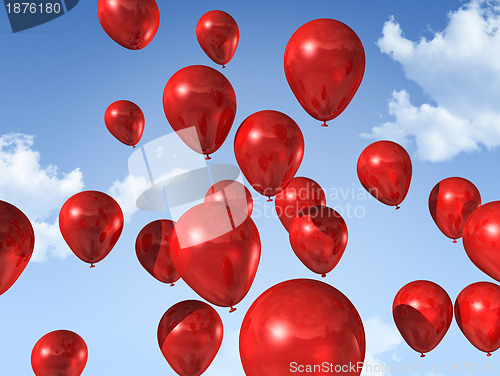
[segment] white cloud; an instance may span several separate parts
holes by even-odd
[[[401,336],[393,324],[387,324],[377,317],[372,317],[364,321],[364,325],[366,340],[366,345],[365,368],[360,375],[365,376],[381,376],[390,375],[386,371],[388,367],[380,358],[383,353],[393,352],[393,356],[396,349],[402,341]]]
[[[35,262],[45,262],[48,260],[49,256],[63,259],[72,253],[62,237],[59,229],[58,220],[57,220],[52,224],[45,222],[32,222],[35,234],[35,248],[31,260]]]
[[[26,215],[32,220],[44,220],[50,216],[62,206],[66,199],[83,188],[83,177],[81,171],[77,168],[68,173],[59,173],[57,166],[49,165],[45,167],[40,166],[40,153],[32,149],[35,137],[21,134],[10,133],[0,136],[0,170],[1,174],[0,185],[0,197],[21,208]]]
[[[0,199],[13,204],[25,213],[32,223],[35,233],[35,249],[32,257],[32,261],[46,261],[49,254],[54,257],[65,258],[70,252],[59,231],[57,222],[49,219],[55,215],[68,197],[82,190],[84,185],[81,171],[77,168],[68,173],[60,173],[57,166],[51,165],[42,168],[40,161],[40,153],[32,149],[35,137],[22,134],[10,133],[0,136]]]
[[[123,212],[125,222],[130,222],[132,216],[138,209],[136,205],[136,199],[142,192],[148,188],[148,185],[145,179],[141,177],[135,177],[129,174],[125,179],[114,181],[108,192],[110,196],[114,198],[120,206]]]
[[[394,60],[400,63],[407,78],[417,83],[429,98],[432,104],[427,103],[417,106],[413,104],[407,91],[403,90],[393,92],[389,102],[389,112],[396,120],[387,122],[373,128],[371,133],[362,136],[380,139],[389,139],[406,144],[415,141],[419,159],[433,161],[449,160],[461,152],[475,152],[483,147],[492,148],[500,145],[500,111],[498,105],[500,94],[500,1],[473,0],[459,9],[448,14],[448,24],[442,32],[435,32],[430,40],[423,37],[416,41],[409,40],[405,37],[401,27],[393,17],[383,25],[382,36],[377,43],[381,52],[387,54]]]

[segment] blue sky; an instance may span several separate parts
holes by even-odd
[[[204,12],[218,8],[231,14],[240,26],[240,43],[233,59],[223,72],[235,88],[238,104],[235,122],[226,143],[213,156],[212,163],[234,163],[233,140],[238,125],[251,113],[266,109],[280,110],[295,119],[305,136],[305,156],[297,175],[312,178],[325,189],[328,205],[343,213],[349,230],[349,241],[343,258],[326,280],[350,298],[364,321],[368,341],[367,360],[370,364],[422,365],[424,372],[406,372],[402,374],[428,375],[428,364],[439,364],[437,375],[446,374],[446,366],[456,362],[484,363],[491,360],[471,346],[454,323],[440,345],[423,360],[403,342],[393,323],[391,309],[395,294],[404,284],[417,279],[429,279],[441,285],[454,301],[459,292],[471,282],[493,281],[470,263],[460,242],[456,245],[438,231],[427,209],[428,194],[437,182],[452,175],[467,178],[477,186],[484,202],[499,200],[500,114],[497,103],[500,93],[500,19],[498,2],[420,1],[213,1],[170,2],[159,0],[161,23],[155,39],[142,51],[129,51],[119,46],[104,33],[97,18],[97,1],[83,1],[65,16],[31,30],[12,34],[5,11],[0,11],[2,117],[0,124],[0,198],[21,208],[36,226],[37,250],[20,279],[0,299],[0,375],[32,375],[29,359],[32,347],[43,334],[59,328],[78,332],[89,346],[89,360],[83,375],[175,375],[162,356],[156,341],[156,329],[161,316],[173,303],[198,297],[181,280],[173,289],[153,279],[140,265],[134,251],[135,238],[145,224],[170,214],[135,210],[128,183],[128,160],[133,151],[110,136],[103,122],[105,108],[117,99],[130,99],[141,107],[147,120],[141,146],[171,132],[162,109],[162,91],[169,77],[186,65],[201,64],[216,67],[196,43],[195,25]],[[301,24],[317,18],[334,18],[347,24],[359,35],[367,54],[364,80],[349,107],[325,130],[300,107],[287,84],[283,69],[283,53],[288,39]],[[258,295],[275,283],[294,278],[318,278],[301,264],[289,246],[288,235],[268,204],[252,190],[256,208],[269,214],[253,217],[262,239],[262,258],[254,285],[233,315],[217,307],[226,328],[222,348],[206,376],[243,376],[238,356],[237,335],[245,312]],[[108,192],[120,201],[128,219],[121,237],[110,255],[91,270],[69,251],[57,229],[57,214],[65,199],[84,188]],[[404,144],[413,159],[413,177],[409,193],[398,212],[365,195],[355,173],[357,157],[373,140],[392,139]]]

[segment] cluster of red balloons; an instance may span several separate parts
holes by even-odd
[[[449,296],[443,288],[435,283],[423,279],[406,284],[396,295],[393,305],[393,316],[397,327],[404,339],[412,349],[420,353],[422,358],[428,352],[434,349],[441,341],[450,327],[453,317],[453,305]],[[500,286],[489,282],[478,282],[468,286],[461,291],[455,302],[455,319],[460,329],[471,344],[489,356],[500,347]]]
[[[258,230],[252,219],[253,199],[247,188],[237,181],[225,180],[215,183],[206,193],[204,202],[188,210],[177,222],[163,219],[148,223],[138,234],[135,246],[138,260],[147,272],[158,281],[172,285],[181,278],[204,300],[233,312],[252,286],[260,260],[261,242]],[[366,347],[364,329],[360,316],[348,298],[329,284],[310,279],[296,279],[277,284],[260,295],[247,312],[241,326],[239,346],[242,364],[247,375],[279,376],[289,372],[291,364],[332,364],[345,366],[364,362]],[[289,233],[291,248],[306,267],[324,277],[338,264],[347,246],[348,228],[340,214],[326,205],[326,196],[320,185],[310,178],[294,177],[303,159],[305,142],[300,128],[293,119],[279,111],[264,110],[251,114],[240,125],[235,135],[234,150],[237,163],[251,186],[270,201],[275,197],[275,209],[282,224]],[[284,70],[290,88],[305,111],[324,125],[341,114],[352,100],[364,76],[365,58],[363,46],[355,32],[341,22],[329,19],[317,19],[302,26],[291,36],[284,54]],[[163,93],[163,108],[169,124],[188,147],[209,159],[224,143],[232,127],[236,113],[236,95],[230,82],[218,70],[202,65],[192,65],[179,70],[168,80]],[[448,178],[434,186],[429,198],[430,213],[439,229],[453,241],[463,236],[464,247],[471,260],[490,277],[500,280],[500,201],[482,205],[478,189],[465,178]],[[223,323],[217,312],[208,303],[189,299],[176,304],[165,312],[158,325],[158,344],[163,355],[177,375],[199,376],[209,367],[220,348],[223,336]],[[69,198],[60,210],[59,223],[61,234],[74,254],[92,267],[111,252],[123,230],[123,213],[117,202],[105,193],[85,190]],[[393,311],[395,323],[406,342],[423,356],[439,344],[453,321],[453,305],[446,291],[431,281],[415,281],[404,286],[395,297]],[[412,175],[412,162],[405,149],[392,141],[378,141],[365,148],[357,161],[357,173],[362,186],[381,203],[398,208],[408,193]],[[455,301],[455,318],[461,330],[473,345],[489,354],[500,347],[500,287],[487,281],[466,286]],[[103,29],[115,42],[130,50],[141,50],[152,41],[159,27],[159,10],[155,0],[98,0],[98,16]],[[0,200],[0,294],[6,291],[22,273],[33,252],[34,234],[30,223],[22,211]],[[37,342],[32,353],[32,367],[37,376],[61,374],[78,376],[83,372],[88,356],[86,344],[76,333],[64,330],[48,333]],[[211,60],[224,68],[234,55],[239,41],[239,27],[228,13],[215,10],[205,14],[197,21],[196,36],[201,47]],[[124,144],[135,147],[143,135],[146,118],[138,105],[120,99],[109,106],[104,115],[105,124],[111,134]],[[361,369],[347,368],[346,375],[359,375]]]

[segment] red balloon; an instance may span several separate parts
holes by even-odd
[[[98,262],[105,258],[110,252],[120,237],[123,227],[124,218],[121,208],[115,200],[106,194],[98,191],[84,191],[74,195],[67,200],[61,209],[59,216],[59,225],[61,233],[66,242],[75,255],[83,261],[91,264],[91,269]]]
[[[435,283],[423,280],[420,280],[409,283],[399,290],[393,302],[393,315],[395,323],[403,338],[413,350],[421,353],[421,357],[425,356],[424,354],[434,349],[441,341],[447,332],[453,319],[453,305],[451,299],[444,289]]]
[[[199,65],[184,67],[174,74],[166,84],[163,95],[163,104],[165,115],[172,128],[186,144],[190,148],[196,152],[205,155],[210,159],[209,155],[218,150],[226,139],[233,123],[236,111],[236,97],[233,87],[223,74],[212,68]]]
[[[232,58],[236,50],[239,39],[239,29],[237,24],[233,17],[227,13],[219,10],[214,10],[206,13],[201,17],[197,24],[196,31],[197,40],[203,50],[208,56],[213,61],[217,64],[225,66]]]
[[[326,121],[334,119],[341,114],[351,101],[361,83],[365,68],[365,55],[363,45],[354,31],[342,22],[331,19],[316,19],[301,26],[291,37],[286,47],[284,58],[284,64],[285,74],[289,85],[298,101],[307,113],[314,118],[323,122],[323,126],[327,126]]]
[[[500,347],[500,286],[487,282],[478,282],[470,285],[463,289],[458,296],[455,303],[455,318],[460,329],[471,344],[481,351],[486,352],[488,356]]]
[[[347,246],[348,234],[347,226],[342,216],[333,209],[326,206],[317,205],[309,207],[301,211],[295,218],[292,223],[289,233],[290,244],[294,252],[303,264],[312,271],[326,277],[326,273],[330,272],[339,262]]]
[[[357,172],[360,182],[367,191],[378,200],[383,203],[390,206],[395,206],[399,210],[399,204],[403,201],[407,194],[410,184],[412,172],[412,165],[410,157],[404,148],[394,142],[388,141],[378,141],[370,145],[364,149],[359,158],[357,164]]]
[[[360,316],[348,298],[332,286],[315,280],[297,279],[283,282],[271,287],[258,297],[246,314],[241,327],[239,344],[241,360],[246,376],[279,376],[300,373],[315,375],[338,374],[349,376],[356,376],[360,374],[365,355],[365,337],[363,325]],[[299,366],[321,366],[327,364],[328,370],[321,372],[316,369],[300,369]],[[338,372],[337,368],[341,368],[343,372]]]
[[[211,202],[195,206],[186,212],[175,225],[171,240],[171,252],[173,263],[184,281],[200,296],[211,303],[223,307],[231,307],[231,312],[236,309],[232,307],[243,299],[252,285],[259,264],[261,249],[260,237],[256,226],[249,216],[244,213],[233,209],[220,202]]]
[[[140,232],[137,237],[135,247],[138,260],[147,272],[161,282],[168,283],[172,286],[180,277],[173,264],[171,259],[170,246],[171,235],[174,227],[174,222],[170,220],[156,220],[146,225]]]
[[[209,367],[220,348],[223,337],[223,323],[217,312],[209,304],[194,300],[188,300],[176,304],[167,310],[160,321],[157,334],[159,346],[165,359],[177,374],[183,376],[199,376]]]
[[[16,281],[24,270],[30,259],[34,248],[35,237],[31,223],[24,213],[14,206],[9,203],[0,200],[0,295],[7,291]]]
[[[34,373],[38,376],[80,376],[86,366],[88,355],[88,350],[85,341],[77,334],[71,331],[63,330],[58,330],[49,333],[40,338],[33,348],[31,355],[31,362]]]
[[[215,201],[224,203],[228,206],[237,210],[241,211],[249,216],[252,214],[253,208],[253,199],[249,190],[242,184],[233,180],[222,180],[213,185],[206,194],[204,202],[215,202]]]
[[[104,116],[104,120],[107,128],[113,136],[126,145],[135,147],[135,146],[140,140],[143,134],[145,122],[144,114],[140,108],[135,103],[125,100],[120,100],[111,104],[107,109]]]
[[[138,50],[147,46],[155,36],[159,26],[160,18],[159,10],[155,0],[98,0],[98,15],[100,23],[107,35],[117,43],[126,48],[132,50]]]
[[[311,179],[303,177],[294,177],[286,186],[283,190],[276,195],[275,200],[275,208],[278,216],[281,222],[287,231],[289,231],[293,220],[300,211],[308,207],[318,205],[326,206],[326,197],[324,192],[320,185]]]
[[[252,114],[242,122],[235,136],[234,147],[237,163],[250,184],[260,194],[270,198],[280,192],[290,181],[294,176],[300,165],[304,154],[304,140],[300,127],[288,116],[278,111],[266,110]]]
[[[482,271],[492,278],[500,282],[500,201],[494,201],[481,206],[472,213],[467,220],[464,226],[463,233],[463,244],[466,252],[471,261]]]
[[[461,238],[465,222],[472,212],[481,205],[481,199],[480,194],[474,184],[464,178],[456,177],[452,177],[440,181],[432,190],[429,197],[429,210],[434,221],[443,234],[452,239],[456,244],[456,239]]]

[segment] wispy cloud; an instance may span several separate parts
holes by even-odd
[[[390,375],[386,371],[387,367],[381,367],[382,364],[388,364],[381,359],[381,356],[393,358],[396,350],[402,341],[401,337],[395,326],[396,325],[384,323],[379,317],[372,317],[365,320],[364,324],[367,346],[365,361],[366,366],[361,375],[364,376],[381,376]]]
[[[387,54],[401,65],[406,77],[418,84],[429,98],[429,103],[414,105],[407,90],[394,90],[389,101],[389,113],[395,119],[374,127],[371,132],[362,135],[369,138],[394,140],[405,145],[416,143],[416,155],[421,159],[435,162],[451,159],[462,152],[475,152],[485,148],[493,148],[500,145],[500,111],[498,105],[500,93],[500,4],[497,0],[472,0],[459,9],[448,14],[448,23],[443,31],[435,32],[430,39],[423,37],[416,42],[406,38],[399,23],[392,17],[384,24],[381,37],[377,43],[381,52]]]
[[[33,149],[35,137],[16,133],[10,133],[0,136],[0,177],[0,199],[8,202],[16,206],[25,213],[32,223],[35,231],[35,249],[32,257],[33,261],[46,261],[49,256],[61,258],[65,258],[70,252],[60,234],[57,221],[51,220],[58,211],[68,197],[82,190],[84,185],[82,172],[77,168],[67,173],[61,173],[57,166],[51,165],[43,167],[40,163],[40,153]]]

